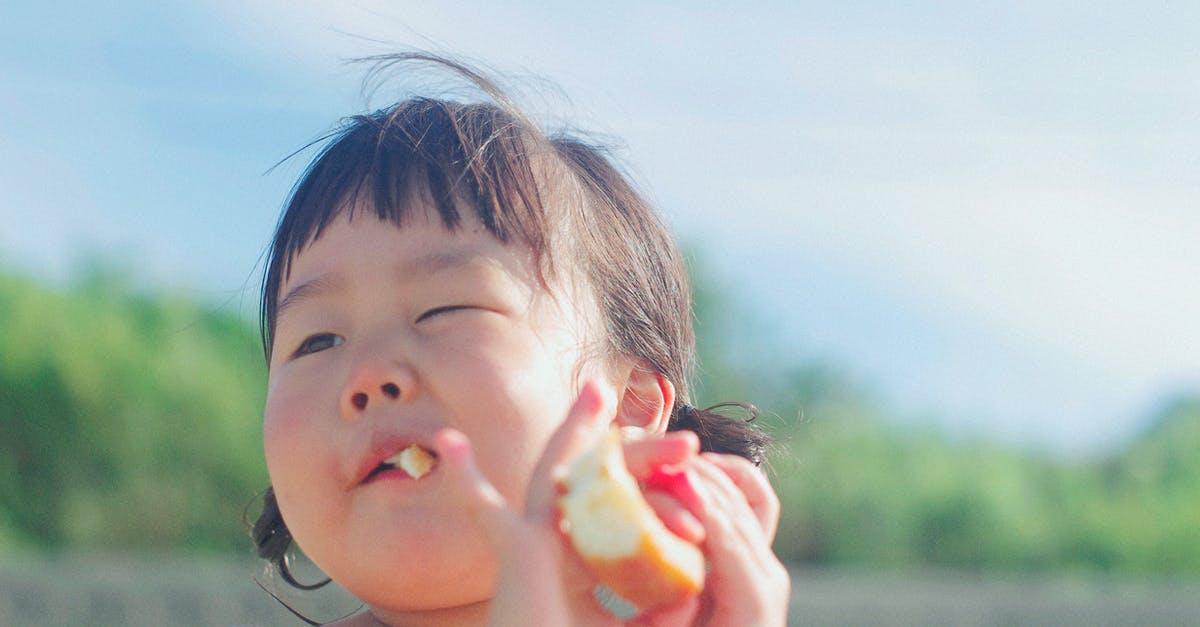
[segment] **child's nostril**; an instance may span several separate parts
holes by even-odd
[[[356,393],[352,396],[352,403],[357,409],[361,410],[366,408],[368,401],[368,396],[364,393],[360,392]]]
[[[398,398],[400,390],[396,384],[392,383],[388,383],[381,386],[381,391],[388,397],[394,399]]]

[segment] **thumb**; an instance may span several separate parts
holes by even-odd
[[[612,400],[608,397],[616,392],[602,388],[598,383],[589,381],[583,385],[579,396],[562,423],[549,440],[538,463],[533,472],[527,496],[526,511],[535,518],[553,517],[548,513],[554,510],[554,503],[558,494],[558,482],[565,470],[565,465],[587,447],[596,442],[602,430],[612,419]]]

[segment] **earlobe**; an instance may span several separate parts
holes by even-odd
[[[635,363],[631,369],[622,392],[617,413],[617,422],[619,426],[636,428],[651,434],[660,434],[665,432],[674,406],[675,392],[673,384],[664,376],[646,367],[640,363]]]

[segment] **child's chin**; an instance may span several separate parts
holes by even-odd
[[[336,581],[369,606],[395,611],[412,612],[463,606],[486,600],[493,590],[496,573],[496,559],[480,542],[464,542],[460,535],[457,540],[453,537],[409,543],[369,553],[348,568],[348,578],[341,579],[331,574]],[[467,549],[470,544],[477,545],[475,550]]]
[[[431,577],[424,581],[392,580],[390,585],[380,585],[379,581],[369,585],[369,589],[361,591],[348,590],[369,607],[390,612],[414,613],[465,607],[488,601],[493,590],[492,579],[482,582],[469,581],[462,578],[443,579],[439,577]]]

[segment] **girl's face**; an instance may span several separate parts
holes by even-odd
[[[472,440],[480,469],[512,505],[519,506],[536,459],[578,394],[587,318],[572,308],[571,298],[552,298],[540,285],[529,247],[499,242],[467,213],[458,231],[450,232],[429,212],[414,210],[402,229],[368,211],[358,211],[354,220],[339,217],[296,258],[280,292],[264,424],[265,454],[271,479],[285,521],[301,549],[330,576],[373,607],[396,611],[464,606],[489,598],[497,562],[437,469],[416,481],[397,472],[368,476],[379,462],[414,442],[428,449],[432,435],[441,427],[456,427]]]

